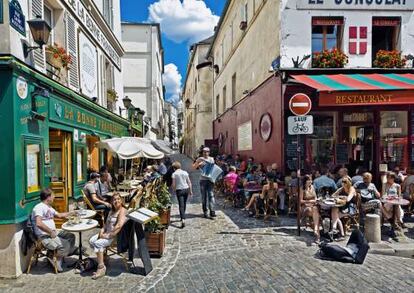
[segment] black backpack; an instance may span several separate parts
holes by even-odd
[[[352,233],[349,240],[347,244],[347,248],[353,247],[357,246],[357,252],[355,256],[352,256],[348,250],[336,244],[326,243],[321,244],[319,252],[319,256],[324,259],[335,261],[350,263],[363,264],[369,249],[370,248],[366,239],[360,230],[356,229]]]

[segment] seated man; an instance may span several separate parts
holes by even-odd
[[[362,176],[363,180],[358,182],[354,185],[355,188],[359,193],[361,197],[361,205],[364,212],[371,210],[374,210],[374,213],[381,216],[381,207],[380,194],[376,187],[372,182],[372,174],[368,172],[364,172]]]
[[[90,174],[90,179],[86,184],[83,189],[84,192],[87,197],[93,206],[96,210],[103,210],[107,211],[111,208],[111,204],[104,199],[106,198],[104,198],[97,193],[96,189],[96,185],[99,179],[100,179],[100,175],[94,172]]]
[[[104,199],[106,200],[104,201],[108,200],[107,195],[107,194],[110,190],[110,188],[108,182],[108,177],[109,173],[105,172],[101,172],[99,178],[95,184],[95,188],[97,196]]]
[[[51,206],[54,199],[53,191],[48,188],[41,190],[40,197],[41,202],[36,205],[33,209],[31,217],[35,235],[41,240],[44,247],[50,251],[53,250],[57,250],[57,269],[59,272],[63,272],[62,265],[62,258],[74,253],[75,247],[74,248],[75,240],[75,235],[64,231],[58,233],[55,226],[54,217],[61,218],[66,218],[74,212],[59,213]],[[48,252],[48,260],[53,266],[53,262]]]

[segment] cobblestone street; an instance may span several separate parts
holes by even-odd
[[[410,292],[414,285],[414,259],[368,254],[364,265],[345,264],[320,260],[313,257],[318,248],[312,243],[312,234],[304,231],[300,237],[296,236],[295,222],[293,218],[284,217],[265,223],[261,220],[247,217],[245,213],[230,207],[223,210],[219,198],[217,217],[213,220],[203,218],[201,209],[198,185],[198,172],[190,172],[195,189],[195,195],[190,201],[185,229],[178,229],[178,209],[175,203],[172,212],[172,224],[168,230],[167,251],[162,259],[153,259],[154,271],[146,277],[125,273],[120,259],[111,260],[108,276],[98,281],[76,275],[69,269],[64,273],[55,275],[45,261],[34,267],[30,275],[24,275],[16,280],[0,280],[0,292],[39,292],[52,289],[61,293],[74,291],[83,292],[222,292]],[[184,169],[188,170],[191,162],[181,155],[179,159],[184,163]]]

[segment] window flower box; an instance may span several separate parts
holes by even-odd
[[[46,61],[53,66],[57,68],[63,68],[68,69],[70,64],[72,63],[71,57],[66,51],[64,48],[55,43],[56,44],[47,46],[45,50],[46,54]]]
[[[395,50],[393,51],[380,50],[376,55],[376,58],[373,63],[373,66],[379,68],[402,68],[406,66],[407,59],[405,57],[401,56],[401,52]]]
[[[317,52],[313,54],[312,63],[312,67],[315,68],[343,68],[348,62],[348,56],[337,48],[329,50],[325,50],[321,52]]]

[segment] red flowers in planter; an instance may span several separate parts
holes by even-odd
[[[46,48],[46,53],[51,55],[49,56],[56,60],[53,60],[58,62],[52,62],[55,64],[59,63],[60,61],[61,67],[66,68],[72,63],[71,57],[66,51],[64,48],[59,46],[58,44],[54,43],[54,45],[48,45]]]
[[[400,68],[405,67],[407,59],[405,57],[401,56],[401,52],[395,50],[393,51],[380,50],[376,55],[376,59],[374,60],[373,65],[374,67],[383,68]]]
[[[317,52],[313,54],[312,61],[312,67],[317,68],[343,68],[348,62],[348,56],[338,49],[334,48],[335,49],[328,50],[324,50],[321,52]]]

